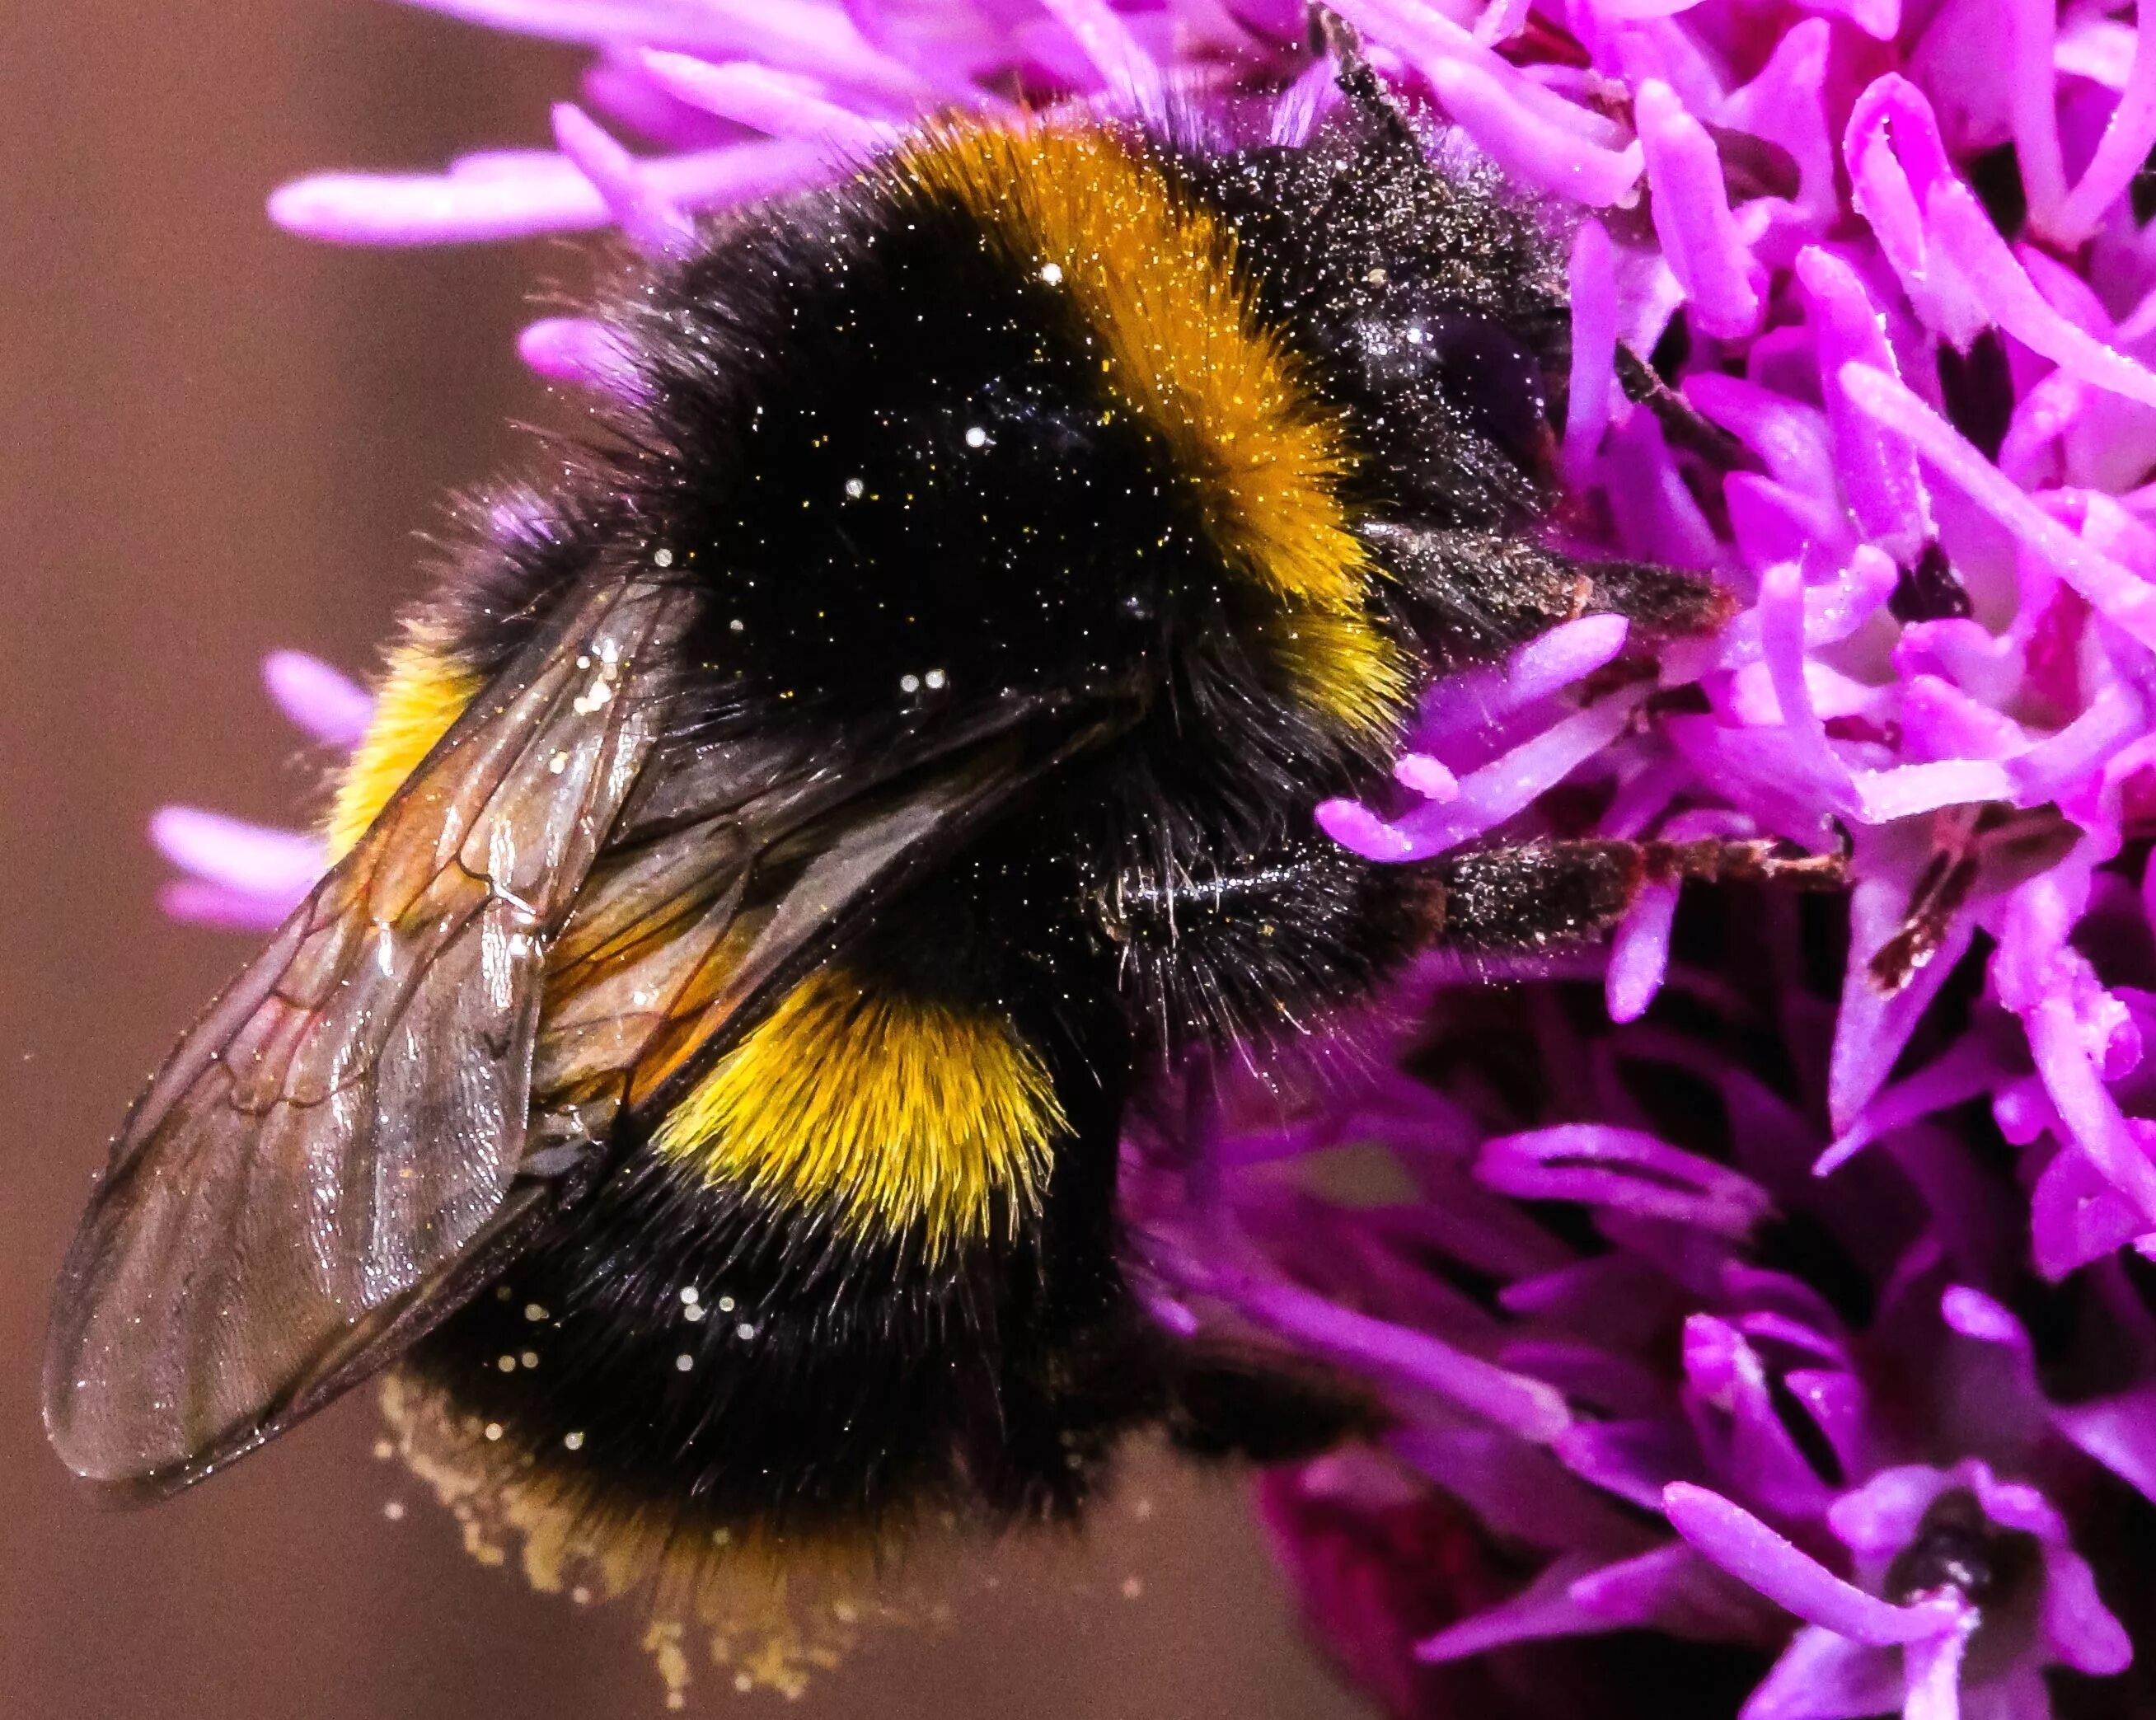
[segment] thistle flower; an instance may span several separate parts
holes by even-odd
[[[1383,1024],[1349,1028],[1324,1080],[1229,1070],[1195,1081],[1187,1130],[1131,1144],[1130,1206],[1162,1318],[1251,1324],[1369,1378],[1399,1413],[1387,1441],[1268,1479],[1265,1509],[1316,1627],[1394,1712],[1702,1710],[1773,1720],[1877,1713],[2029,1717],[2127,1692],[2156,1473],[2156,1092],[2143,1059],[2156,991],[2148,845],[2156,790],[2156,254],[2144,164],[2156,143],[2156,46],[2102,8],[2018,0],[1332,0],[1401,97],[1544,202],[1568,254],[1574,323],[1557,535],[1569,544],[1711,572],[1736,605],[1717,633],[1665,651],[1656,684],[1605,685],[1624,624],[1584,619],[1435,689],[1398,762],[1399,800],[1322,809],[1331,834],[1372,857],[1409,861],[1489,837],[1768,834],[1852,845],[1846,939],[1783,902],[1679,911],[1674,891],[1650,891],[1607,953],[1419,973]],[[555,110],[552,148],[477,153],[437,173],[317,175],[277,193],[272,218],[321,239],[398,244],[615,227],[665,253],[696,216],[816,182],[927,113],[1074,98],[1127,109],[1266,96],[1291,143],[1333,97],[1295,0],[419,0],[468,21],[591,45],[583,105]],[[298,893],[312,861],[304,840],[164,812],[157,841],[195,875],[167,899],[183,916],[252,923]],[[524,331],[522,353],[547,377],[608,389],[622,374],[603,325],[553,318]],[[304,728],[348,739],[357,696],[281,658],[271,688]],[[1645,410],[1619,383],[1622,353],[1653,354],[1666,395]]]

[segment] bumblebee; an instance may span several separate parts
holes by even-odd
[[[1312,810],[1329,796],[1379,794],[1417,696],[1435,675],[1594,610],[1627,615],[1635,650],[1714,623],[1722,600],[1693,577],[1543,547],[1569,347],[1562,272],[1542,217],[1485,176],[1442,165],[1351,57],[1344,104],[1294,146],[1088,116],[933,128],[835,186],[721,221],[625,285],[610,314],[633,380],[548,489],[507,491],[403,631],[367,736],[336,791],[327,875],[171,1055],[126,1121],[57,1289],[44,1392],[50,1437],[74,1471],[136,1494],[163,1495],[215,1471],[395,1361],[400,1388],[587,1514],[613,1512],[665,1538],[814,1540],[947,1511],[1003,1522],[1075,1512],[1125,1430],[1163,1421],[1196,1446],[1276,1455],[1337,1431],[1291,1368],[1171,1336],[1144,1317],[1119,1256],[1116,1145],[1127,1115],[1192,1055],[1293,1038],[1312,1016],[1369,998],[1418,950],[1529,948],[1605,932],[1649,878],[1812,866],[1768,845],[1556,842],[1409,866],[1372,865],[1318,835]]]

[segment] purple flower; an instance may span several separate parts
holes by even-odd
[[[1968,1459],[1948,1471],[1917,1464],[1883,1470],[1830,1507],[1826,1522],[1866,1585],[1848,1583],[1717,1492],[1674,1482],[1664,1495],[1671,1521],[1693,1547],[1808,1621],[1744,1707],[1745,1720],[1832,1720],[1899,1705],[1912,1717],[1953,1714],[1959,1703],[2016,1717],[2049,1713],[2041,1669],[2056,1663],[2089,1674],[2116,1675],[2133,1659],[2123,1627],[2097,1597],[2088,1563],[2071,1549],[2061,1516],[2035,1486],[1999,1481],[1982,1459]]]
[[[1648,1712],[1672,1712],[1742,1651],[1753,1654],[1745,1720],[1837,1720],[1878,1713],[2046,1715],[2046,1668],[2112,1678],[2133,1658],[2120,1616],[2145,1578],[2114,1533],[2083,1549],[2076,1527],[2110,1517],[2145,1536],[2156,1522],[2156,1319],[2120,1260],[2086,1266],[2073,1286],[2046,1286],[2026,1260],[2026,1194],[1979,1127],[1904,1122],[1830,1178],[1815,1175],[1832,1007],[1806,978],[1805,923],[1790,903],[1749,902],[1682,922],[1664,998],[1643,1019],[1614,1025],[1577,978],[1492,989],[1434,959],[1396,1045],[1363,1040],[1355,1069],[1220,1073],[1194,1138],[1134,1138],[1128,1169],[1153,1291],[1173,1322],[1291,1343],[1370,1379],[1399,1419],[1377,1452],[1324,1460],[1267,1487],[1269,1516],[1306,1531],[1286,1560],[1328,1642],[1398,1713],[1614,1712],[1614,1660],[1643,1629],[1669,1638]],[[1412,1671],[1496,1655],[1480,1699]],[[1442,1558],[1399,1538],[1466,1510]],[[2006,1296],[2045,1322],[2056,1355],[2044,1358]],[[1744,967],[1697,959],[1741,939]],[[1344,1590],[1364,1596],[1368,1609],[1346,1625]],[[1569,1661],[1512,1651],[1563,1643]]]
[[[1573,315],[1559,542],[1711,572],[1733,603],[1719,630],[1665,649],[1652,685],[1597,675],[1625,645],[1622,621],[1579,620],[1435,689],[1396,764],[1399,799],[1321,809],[1335,839],[1388,861],[1548,834],[1775,836],[1852,850],[1846,932],[1787,902],[1646,893],[1607,951],[1477,966],[1433,958],[1377,1023],[1348,1023],[1291,1067],[1195,1077],[1187,1132],[1131,1142],[1128,1203],[1162,1318],[1255,1331],[1358,1373],[1395,1413],[1384,1442],[1268,1480],[1265,1510],[1316,1628],[1394,1712],[1731,1712],[1763,1720],[1879,1713],[2024,1717],[2128,1679],[2156,1501],[2156,1082],[2143,1055],[2155,1017],[2156,234],[2139,213],[2156,126],[2156,48],[2102,7],[1994,0],[1332,0],[1400,95],[1546,203],[1568,257]],[[1294,142],[1333,97],[1293,0],[421,0],[475,23],[590,44],[583,104],[555,110],[551,146],[470,155],[434,173],[316,175],[275,193],[274,219],[341,242],[411,244],[611,227],[663,254],[696,217],[828,177],[925,114],[1075,99],[1146,113],[1173,100],[1271,100],[1275,138]],[[167,905],[189,916],[262,924],[302,891],[320,853],[307,839],[170,809],[155,837],[187,871]],[[544,377],[605,391],[629,385],[610,331],[573,317],[526,329],[520,350]],[[275,658],[271,691],[311,734],[349,745],[365,696],[307,659]],[[1642,407],[1618,383],[1621,351],[1654,355],[1671,397]]]

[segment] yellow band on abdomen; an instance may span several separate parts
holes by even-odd
[[[859,1236],[880,1237],[918,1230],[932,1259],[1034,1206],[1045,1182],[1051,1142],[1067,1126],[1046,1066],[1007,1018],[870,990],[844,967],[832,966],[808,977],[670,1112],[654,1138],[656,1149],[716,1183],[736,1184],[788,1204],[833,1208]]]

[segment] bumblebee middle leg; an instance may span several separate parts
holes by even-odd
[[[1847,882],[1847,856],[1843,851],[1813,855],[1780,840],[1705,839],[1690,841],[1572,840],[1478,851],[1430,861],[1424,870],[1430,891],[1426,908],[1434,942],[1446,947],[1481,953],[1515,953],[1587,944],[1608,935],[1650,886],[1685,881],[1753,881],[1806,890],[1838,890]]]

